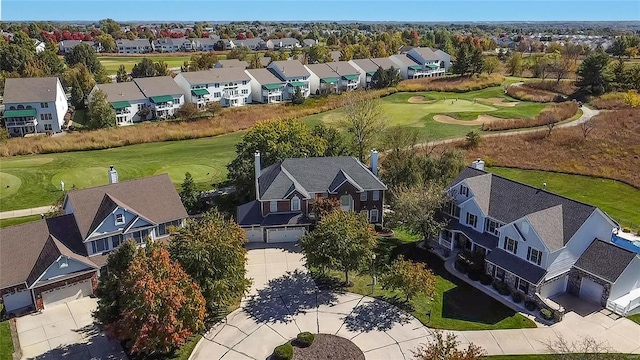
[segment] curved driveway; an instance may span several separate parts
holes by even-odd
[[[241,308],[230,314],[227,319],[210,330],[198,344],[191,356],[190,360],[243,359],[263,360],[269,357],[275,347],[293,338],[301,331],[334,334],[351,340],[365,353],[366,359],[412,359],[412,351],[428,341],[431,331],[411,315],[383,301],[356,294],[332,292],[318,289],[304,269],[302,256],[294,245],[273,247],[263,244],[251,246],[255,247],[249,250],[248,277],[254,278],[254,284],[248,296],[242,301]],[[552,326],[528,329],[469,331],[452,331],[464,347],[471,342],[484,348],[489,355],[547,353],[546,343],[562,336],[570,342],[590,337],[619,352],[640,354],[640,326],[627,319],[617,319],[606,316],[603,312],[586,312],[581,315],[577,312],[567,312],[563,321]]]

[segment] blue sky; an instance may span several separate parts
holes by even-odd
[[[148,21],[230,21],[234,20],[291,21],[296,20],[311,21],[315,20],[401,21],[587,21],[640,21],[640,0],[559,0],[553,1],[509,0],[488,1],[472,0],[416,0],[412,1],[398,0],[346,0],[342,1],[320,0],[290,0],[286,1],[270,0],[237,1],[209,0],[131,0],[127,1],[83,0],[0,0],[0,19],[5,21],[26,20],[97,20],[109,17],[119,21],[143,20]]]

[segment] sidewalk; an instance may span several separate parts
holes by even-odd
[[[8,219],[43,214],[51,211],[55,208],[52,206],[44,206],[40,207],[26,209],[14,210],[12,211],[0,212],[0,219]]]

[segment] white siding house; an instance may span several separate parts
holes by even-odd
[[[251,91],[253,102],[262,103],[277,103],[283,101],[283,90],[285,87],[285,83],[268,70],[263,68],[261,69],[249,69],[245,71],[251,79],[250,83],[251,85]]]
[[[99,89],[105,93],[108,101],[114,109],[116,114],[116,125],[123,126],[131,125],[137,122],[152,119],[152,113],[150,100],[143,94],[134,82],[124,82],[122,83],[100,84],[96,85],[90,94],[88,99],[91,99],[96,90]]]
[[[4,103],[4,111],[3,116],[6,128],[11,136],[23,136],[27,134],[48,133],[60,133],[64,124],[64,117],[68,110],[68,105],[65,93],[58,78],[54,77],[44,78],[7,78],[5,82]]]
[[[274,61],[269,64],[268,69],[286,84],[282,99],[291,100],[297,88],[300,88],[304,97],[308,97],[310,93],[310,88],[309,81],[310,73],[299,60],[288,60],[286,61]]]
[[[241,106],[252,102],[250,78],[242,68],[215,68],[213,69],[194,72],[183,72],[177,75],[174,79],[185,95],[187,102],[196,103],[200,108],[212,101],[219,101],[221,105],[226,107],[235,106]]]
[[[152,119],[165,119],[174,116],[179,108],[185,103],[185,96],[182,90],[170,76],[137,78],[133,81],[149,101],[153,112]]]

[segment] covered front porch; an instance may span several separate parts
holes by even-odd
[[[464,250],[475,253],[479,253],[486,256],[491,250],[497,246],[498,238],[485,233],[480,233],[470,229],[466,228],[458,223],[441,231],[438,238],[438,244],[452,252]]]
[[[7,130],[11,136],[24,136],[28,134],[38,134],[37,127],[38,122],[37,119],[37,113],[35,109],[25,109],[23,110],[6,110],[4,114],[5,124]]]

